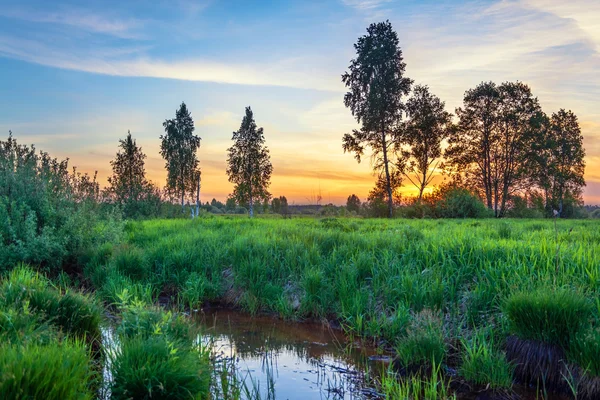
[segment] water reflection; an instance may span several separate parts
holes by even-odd
[[[246,387],[260,394],[262,399],[369,399],[377,397],[375,390],[368,385],[369,378],[387,368],[386,357],[380,357],[373,349],[346,342],[341,334],[321,324],[308,323],[298,324],[289,323],[270,317],[252,317],[246,314],[228,310],[213,310],[197,317],[202,327],[203,341],[212,343],[215,357],[219,359],[228,359],[235,363],[237,378],[245,381]]]

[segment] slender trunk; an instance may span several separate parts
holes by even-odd
[[[185,189],[183,175],[183,166],[182,166],[180,171],[181,175],[181,212],[184,212],[185,210],[183,202],[184,202],[185,198]]]
[[[200,188],[201,180],[200,172],[198,172],[197,190],[196,205],[196,217],[200,216],[199,215],[200,200]]]
[[[386,177],[386,186],[388,197],[388,218],[393,218],[393,204],[392,193],[391,180],[389,170],[387,152],[387,148],[386,137],[384,128],[382,123],[382,139],[383,151],[384,165]]]

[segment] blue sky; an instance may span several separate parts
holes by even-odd
[[[325,201],[342,202],[352,192],[364,199],[373,182],[368,163],[359,164],[341,150],[341,136],[356,125],[342,103],[344,88],[340,79],[354,53],[352,45],[370,23],[389,18],[398,33],[407,65],[407,74],[418,83],[425,83],[446,102],[449,111],[460,105],[464,91],[485,80],[522,80],[530,85],[548,114],[561,108],[572,109],[580,118],[588,156],[586,201],[600,203],[600,2],[591,0],[431,1],[353,0],[315,1],[65,1],[2,1],[0,13],[0,131],[7,133],[10,128],[21,142],[33,143],[57,156],[69,158],[84,171],[98,170],[103,184],[118,141],[129,129],[148,155],[147,168],[150,177],[162,186],[165,172],[158,151],[163,120],[171,118],[182,100],[189,105],[203,143],[199,152],[203,171],[203,196],[224,199],[231,189],[225,174],[226,149],[230,144],[231,132],[238,128],[246,105],[252,105],[258,125],[264,127],[274,166],[272,193],[303,203],[320,191]]]

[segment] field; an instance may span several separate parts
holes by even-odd
[[[600,335],[598,330],[600,313],[600,227],[596,221],[536,220],[443,220],[281,219],[207,216],[193,220],[152,220],[126,223],[123,241],[101,245],[87,258],[81,283],[93,292],[93,304],[101,303],[120,316],[117,331],[131,356],[117,358],[122,386],[126,386],[129,364],[148,347],[168,361],[171,343],[179,343],[185,370],[200,362],[208,372],[206,349],[191,349],[185,319],[176,312],[165,312],[151,304],[169,304],[177,310],[195,309],[211,303],[240,308],[252,314],[269,313],[291,321],[322,320],[341,327],[348,336],[366,341],[397,355],[388,374],[379,385],[388,398],[449,398],[447,383],[461,382],[474,390],[483,390],[499,398],[510,398],[512,386],[518,382],[542,388],[543,392],[562,392],[578,398],[597,398],[600,379]],[[57,288],[73,285],[72,279],[62,275]],[[208,383],[203,381],[195,392],[203,394]],[[162,341],[154,339],[157,328]],[[78,350],[81,343],[68,344]]]

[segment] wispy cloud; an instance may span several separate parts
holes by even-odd
[[[265,64],[257,63],[227,63],[218,61],[199,59],[164,61],[141,55],[125,58],[119,56],[141,52],[142,48],[105,48],[105,57],[98,57],[98,49],[88,51],[80,49],[75,52],[46,45],[37,41],[20,39],[0,35],[0,55],[18,59],[29,62],[59,68],[114,76],[159,78],[232,84],[278,86],[305,89],[343,91],[343,87],[338,78],[337,74],[327,70],[319,71],[304,70],[301,65],[297,68],[289,68],[290,61],[285,59]],[[302,63],[298,58],[294,58],[294,64]]]
[[[347,6],[360,10],[371,10],[379,8],[383,5],[390,3],[391,0],[342,0],[342,3]]]
[[[30,9],[14,8],[2,8],[0,12],[1,17],[36,23],[52,24],[63,25],[94,33],[110,35],[120,38],[130,39],[142,37],[138,30],[144,25],[142,21],[134,18],[122,19],[113,16],[103,15],[96,11],[89,11],[81,9],[65,9],[57,11],[42,12]]]

